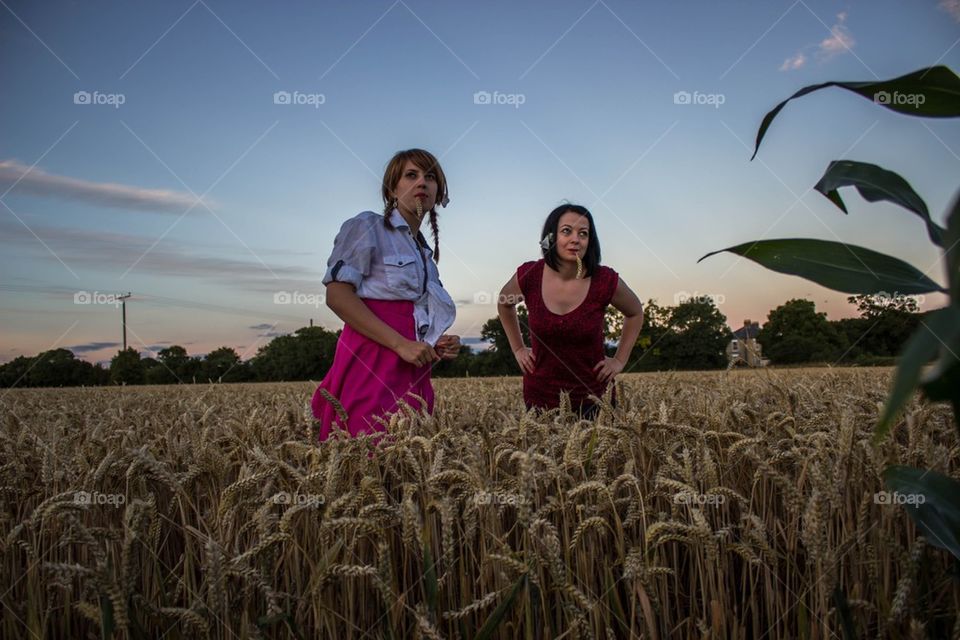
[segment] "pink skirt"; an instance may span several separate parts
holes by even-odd
[[[312,413],[321,424],[319,440],[324,441],[335,431],[334,422],[353,437],[363,434],[385,431],[385,427],[373,417],[383,417],[397,410],[400,402],[405,402],[419,411],[423,404],[413,394],[425,399],[427,413],[433,413],[434,393],[431,383],[431,365],[419,367],[406,362],[393,351],[364,336],[346,324],[337,343],[333,364],[312,397]],[[407,339],[415,340],[415,332],[412,301],[361,299],[376,316]],[[345,425],[333,405],[319,392],[323,389],[340,402],[347,416]]]

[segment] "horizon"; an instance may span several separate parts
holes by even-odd
[[[832,159],[853,159],[880,165],[903,175],[924,199],[938,224],[955,192],[960,132],[953,122],[903,117],[840,89],[827,89],[792,103],[779,115],[752,163],[752,144],[764,113],[802,87],[824,81],[886,79],[936,64],[960,68],[960,0],[879,1],[865,7],[824,0],[646,5],[610,0],[452,5],[425,0],[388,0],[374,4],[301,4],[268,12],[259,4],[201,0],[143,6],[12,0],[0,3],[0,46],[7,99],[0,103],[0,240],[3,244],[0,363],[62,347],[93,363],[118,350],[122,335],[115,295],[133,292],[126,309],[129,345],[151,355],[174,343],[203,354],[228,345],[246,361],[271,339],[312,323],[336,332],[343,324],[323,303],[321,280],[339,225],[362,210],[378,209],[380,173],[395,150],[422,146],[439,156],[450,185],[451,206],[439,210],[442,281],[458,305],[452,332],[472,340],[496,313],[496,293],[523,261],[538,259],[539,230],[548,212],[562,202],[581,203],[593,212],[605,260],[642,299],[671,307],[685,296],[712,296],[733,331],[747,318],[763,323],[772,309],[795,297],[809,299],[832,320],[858,316],[847,296],[725,253],[697,263],[708,252],[762,238],[810,237],[848,242],[899,257],[943,283],[943,267],[918,218],[892,205],[867,203],[850,188],[842,192],[850,214],[845,215],[812,187]],[[941,307],[946,296],[924,296],[920,311]]]

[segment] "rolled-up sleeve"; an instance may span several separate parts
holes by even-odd
[[[364,277],[368,276],[376,247],[377,234],[371,227],[375,220],[363,217],[355,217],[344,222],[334,241],[334,248],[327,262],[327,270],[322,280],[324,285],[334,281],[349,283],[358,289]]]

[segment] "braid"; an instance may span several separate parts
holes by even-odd
[[[439,262],[440,253],[439,250],[439,233],[437,221],[437,214],[435,208],[431,208],[429,218],[430,223],[434,240],[434,256],[435,262]]]
[[[383,217],[384,222],[384,226],[388,229],[394,229],[389,219],[391,213],[393,209],[393,201],[387,201],[384,206]]]

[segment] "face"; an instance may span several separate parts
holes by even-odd
[[[557,251],[558,257],[563,260],[576,260],[576,256],[584,257],[588,245],[590,232],[588,219],[584,216],[569,210],[561,216],[558,222]]]
[[[434,207],[437,197],[438,185],[435,171],[430,170],[425,171],[408,159],[405,164],[398,183],[394,188],[393,195],[399,202],[400,209],[409,213],[415,213],[417,209],[417,199],[421,201],[423,212],[428,211]]]

